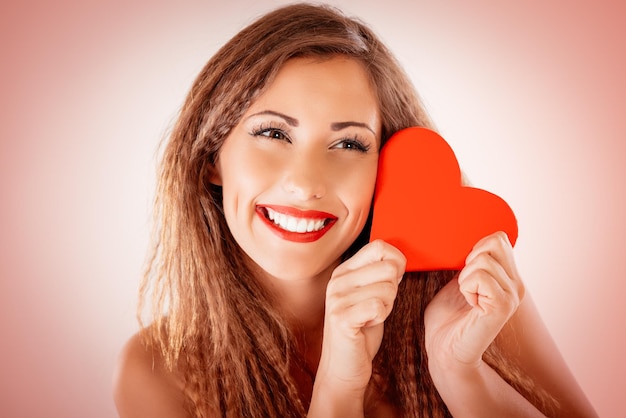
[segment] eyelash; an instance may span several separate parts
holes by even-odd
[[[288,128],[282,124],[269,124],[262,124],[252,129],[250,135],[257,137],[261,136],[266,138],[292,143],[288,132]],[[344,138],[337,143],[337,145],[344,145],[339,149],[354,150],[363,153],[370,151],[370,146],[363,140],[359,136],[355,135],[355,136]],[[278,134],[283,137],[279,138],[272,136]]]
[[[271,139],[279,140],[284,141],[291,142],[288,132],[288,126],[281,124],[275,124],[272,123],[268,124],[262,124],[252,128],[250,135],[255,137],[262,136]],[[272,132],[280,134],[284,138],[277,138],[271,135]]]
[[[343,149],[353,149],[359,152],[364,153],[369,152],[370,146],[363,141],[357,136],[353,136],[355,137],[342,139],[340,144],[344,144]]]

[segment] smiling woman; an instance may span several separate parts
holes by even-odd
[[[544,416],[591,416],[595,415],[544,328],[517,272],[510,243],[501,232],[478,241],[461,271],[405,273],[405,258],[399,250],[382,241],[367,242],[379,151],[393,132],[411,126],[432,127],[406,75],[368,27],[330,8],[303,4],[287,6],[265,15],[230,40],[207,64],[192,87],[164,153],[157,197],[157,242],[142,290],[142,302],[147,303],[152,291],[153,320],[125,346],[118,369],[115,396],[121,417],[243,417],[287,417]]]
[[[378,106],[366,72],[359,62],[342,58],[319,60],[300,58],[288,61],[278,72],[275,79],[254,102],[226,139],[218,156],[213,183],[222,186],[224,214],[230,231],[247,256],[264,271],[275,278],[289,277],[320,282],[319,275],[334,266],[362,230],[368,216],[376,177],[380,127]],[[314,231],[307,231],[308,223],[313,228],[317,222],[319,227]]]

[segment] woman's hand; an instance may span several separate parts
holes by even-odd
[[[516,268],[511,245],[506,234],[501,231],[479,241],[467,257],[465,266],[458,276],[458,280],[452,280],[436,295],[427,308],[425,314],[425,342],[431,368],[448,369],[456,367],[478,367],[482,359],[482,355],[517,309],[524,295],[524,287]]]
[[[367,244],[356,254],[335,269],[327,287],[322,351],[315,386],[324,386],[337,395],[353,394],[357,397],[362,397],[370,379],[372,371],[372,361],[380,346],[383,333],[383,323],[391,312],[396,296],[399,283],[405,271],[406,260],[402,253],[394,247],[380,240]]]

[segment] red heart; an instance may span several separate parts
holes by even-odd
[[[459,269],[463,268],[467,255],[481,238],[498,231],[506,232],[512,244],[516,242],[518,234],[517,222],[513,212],[506,202],[498,196],[483,190],[462,185],[460,168],[452,149],[442,137],[429,129],[414,127],[399,131],[390,138],[381,151],[374,203],[371,240],[381,239],[397,247],[407,258],[407,271]]]

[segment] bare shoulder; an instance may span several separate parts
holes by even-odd
[[[529,293],[527,293],[516,312],[509,322],[503,329],[501,334],[503,346],[508,356],[516,360],[525,372],[554,397],[559,403],[559,416],[570,417],[596,417],[597,415],[576,380],[566,363],[543,321]]]
[[[147,417],[188,417],[184,404],[184,400],[181,381],[175,373],[170,372],[166,369],[159,350],[146,343],[145,334],[140,331],[127,342],[120,353],[114,376],[114,399],[120,418]]]

